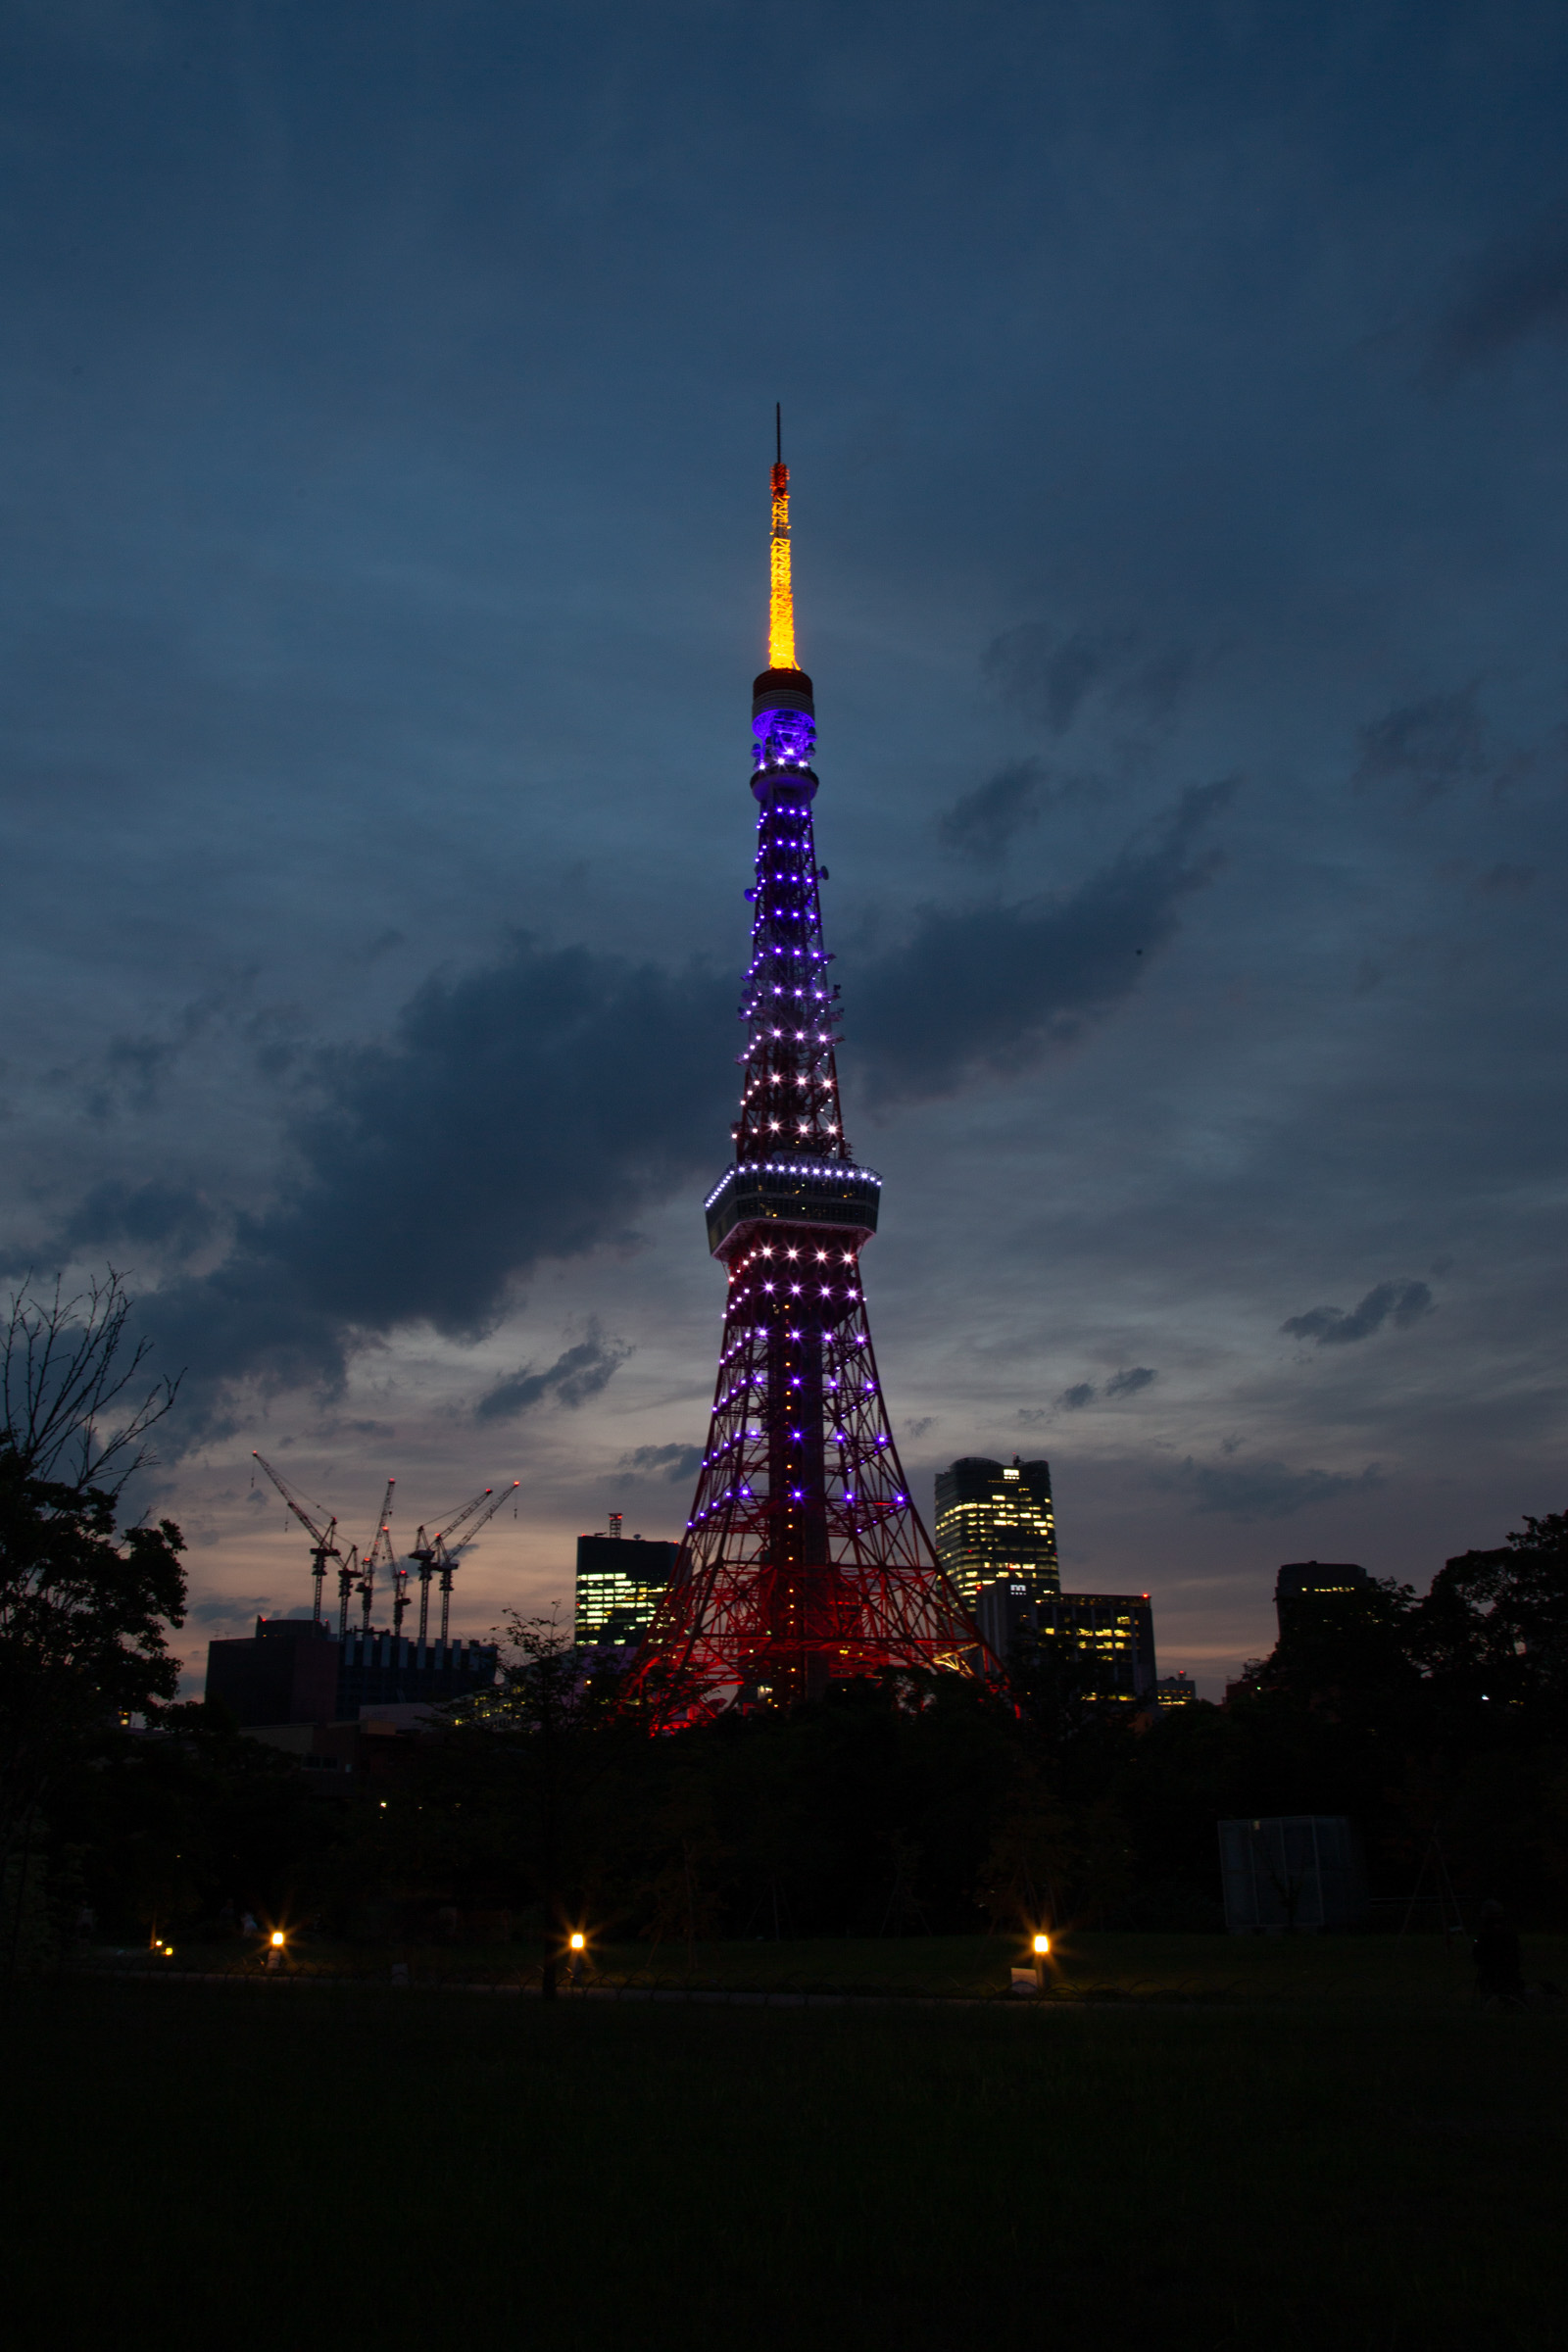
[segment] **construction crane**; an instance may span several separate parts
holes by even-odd
[[[348,1552],[341,1562],[338,1575],[339,1618],[338,1641],[346,1643],[350,1601],[360,1580],[360,1561],[358,1544],[351,1544]]]
[[[392,1568],[395,1560],[390,1534],[390,1523],[394,1501],[395,1478],[389,1476],[374,1535],[361,1561],[358,1588],[363,1603],[362,1631],[368,1636],[370,1629],[375,1574],[378,1566]]]
[[[312,1572],[315,1583],[315,1600],[313,1622],[321,1623],[323,1587],[328,1559],[341,1561],[342,1555],[333,1539],[337,1523],[336,1516],[327,1517],[324,1529],[311,1516],[304,1503],[270,1463],[253,1448],[253,1457],[282,1496],[288,1509],[305,1528],[313,1540]],[[340,1570],[340,1587],[343,1591],[343,1612],[346,1621],[347,1590]],[[322,1515],[321,1506],[313,1504],[312,1509]]]
[[[421,1648],[427,1642],[431,1580],[439,1573],[442,1601],[440,1642],[444,1646],[448,1641],[453,1575],[461,1553],[507,1499],[516,1493],[521,1481],[514,1481],[504,1490],[487,1489],[449,1516],[431,1536],[421,1524],[409,1555],[416,1566],[420,1582],[419,1642]]]

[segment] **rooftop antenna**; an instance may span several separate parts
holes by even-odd
[[[781,404],[776,404],[775,409],[776,430],[776,463],[782,465]]]

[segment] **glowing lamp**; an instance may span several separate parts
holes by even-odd
[[[569,1938],[569,1948],[575,1952],[581,1952],[585,1947],[585,1936],[580,1932],[574,1932]]]
[[[1042,1933],[1035,1936],[1033,1939],[1033,1950],[1036,1955],[1042,1957],[1048,1955],[1051,1948],[1049,1935]]]
[[[284,1945],[285,1939],[284,1931],[276,1930],[271,1933],[270,1939],[272,1948],[280,1948]]]

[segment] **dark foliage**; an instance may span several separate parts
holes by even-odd
[[[0,1839],[6,1852],[62,1763],[128,1717],[174,1696],[179,1666],[168,1653],[164,1630],[182,1621],[185,1588],[177,1557],[184,1546],[173,1523],[132,1528],[117,1543],[114,1498],[103,1491],[33,1476],[12,1441],[0,1432]]]
[[[940,1933],[1076,1925],[1200,1929],[1222,1925],[1214,1822],[1223,1816],[1343,1811],[1361,1825],[1377,1891],[1408,1893],[1435,1828],[1463,1899],[1499,1895],[1520,1918],[1544,1924],[1568,1917],[1568,1722],[1565,1718],[1568,1520],[1532,1521],[1504,1546],[1450,1562],[1424,1599],[1392,1584],[1292,1621],[1291,1635],[1226,1709],[1199,1704],[1126,1721],[1095,1712],[1054,1661],[1019,1650],[1008,1702],[944,1678],[853,1683],[790,1716],[733,1717],[655,1740],[621,1704],[613,1675],[581,1676],[576,1656],[549,1624],[514,1621],[503,1687],[458,1708],[438,1738],[392,1740],[355,1783],[305,1773],[204,1709],[167,1709],[158,1734],[99,1743],[51,1796],[51,1831],[104,1920],[128,1930],[231,1922],[237,1909],[349,1935],[474,1935],[581,1926],[646,1941],[671,1965],[708,1937]]]

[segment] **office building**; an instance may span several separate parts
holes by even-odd
[[[936,1476],[936,1546],[945,1575],[967,1606],[973,1609],[982,1586],[1021,1580],[1031,1594],[1041,1599],[1060,1589],[1049,1462],[1042,1460],[1023,1462],[1015,1456],[1010,1466],[983,1457],[963,1457]]]
[[[1312,1561],[1281,1565],[1276,1578],[1275,1602],[1280,1640],[1309,1634],[1356,1612],[1372,1582],[1364,1569],[1355,1564]]]
[[[580,1646],[636,1642],[646,1631],[673,1573],[678,1547],[674,1543],[620,1535],[618,1514],[612,1517],[610,1534],[584,1534],[577,1540],[575,1581],[575,1640]]]
[[[1060,1593],[1053,1591],[1038,1596],[1022,1578],[1001,1577],[981,1587],[973,1605],[977,1626],[990,1650],[1006,1664],[1023,1635],[1029,1637],[1044,1659],[1054,1653],[1071,1665],[1075,1693],[1089,1704],[1130,1709],[1150,1703],[1156,1693],[1156,1672],[1152,1615],[1149,1595]]]
[[[1156,1706],[1161,1710],[1195,1704],[1199,1698],[1195,1682],[1184,1673],[1179,1673],[1159,1679],[1154,1685],[1153,1693]]]

